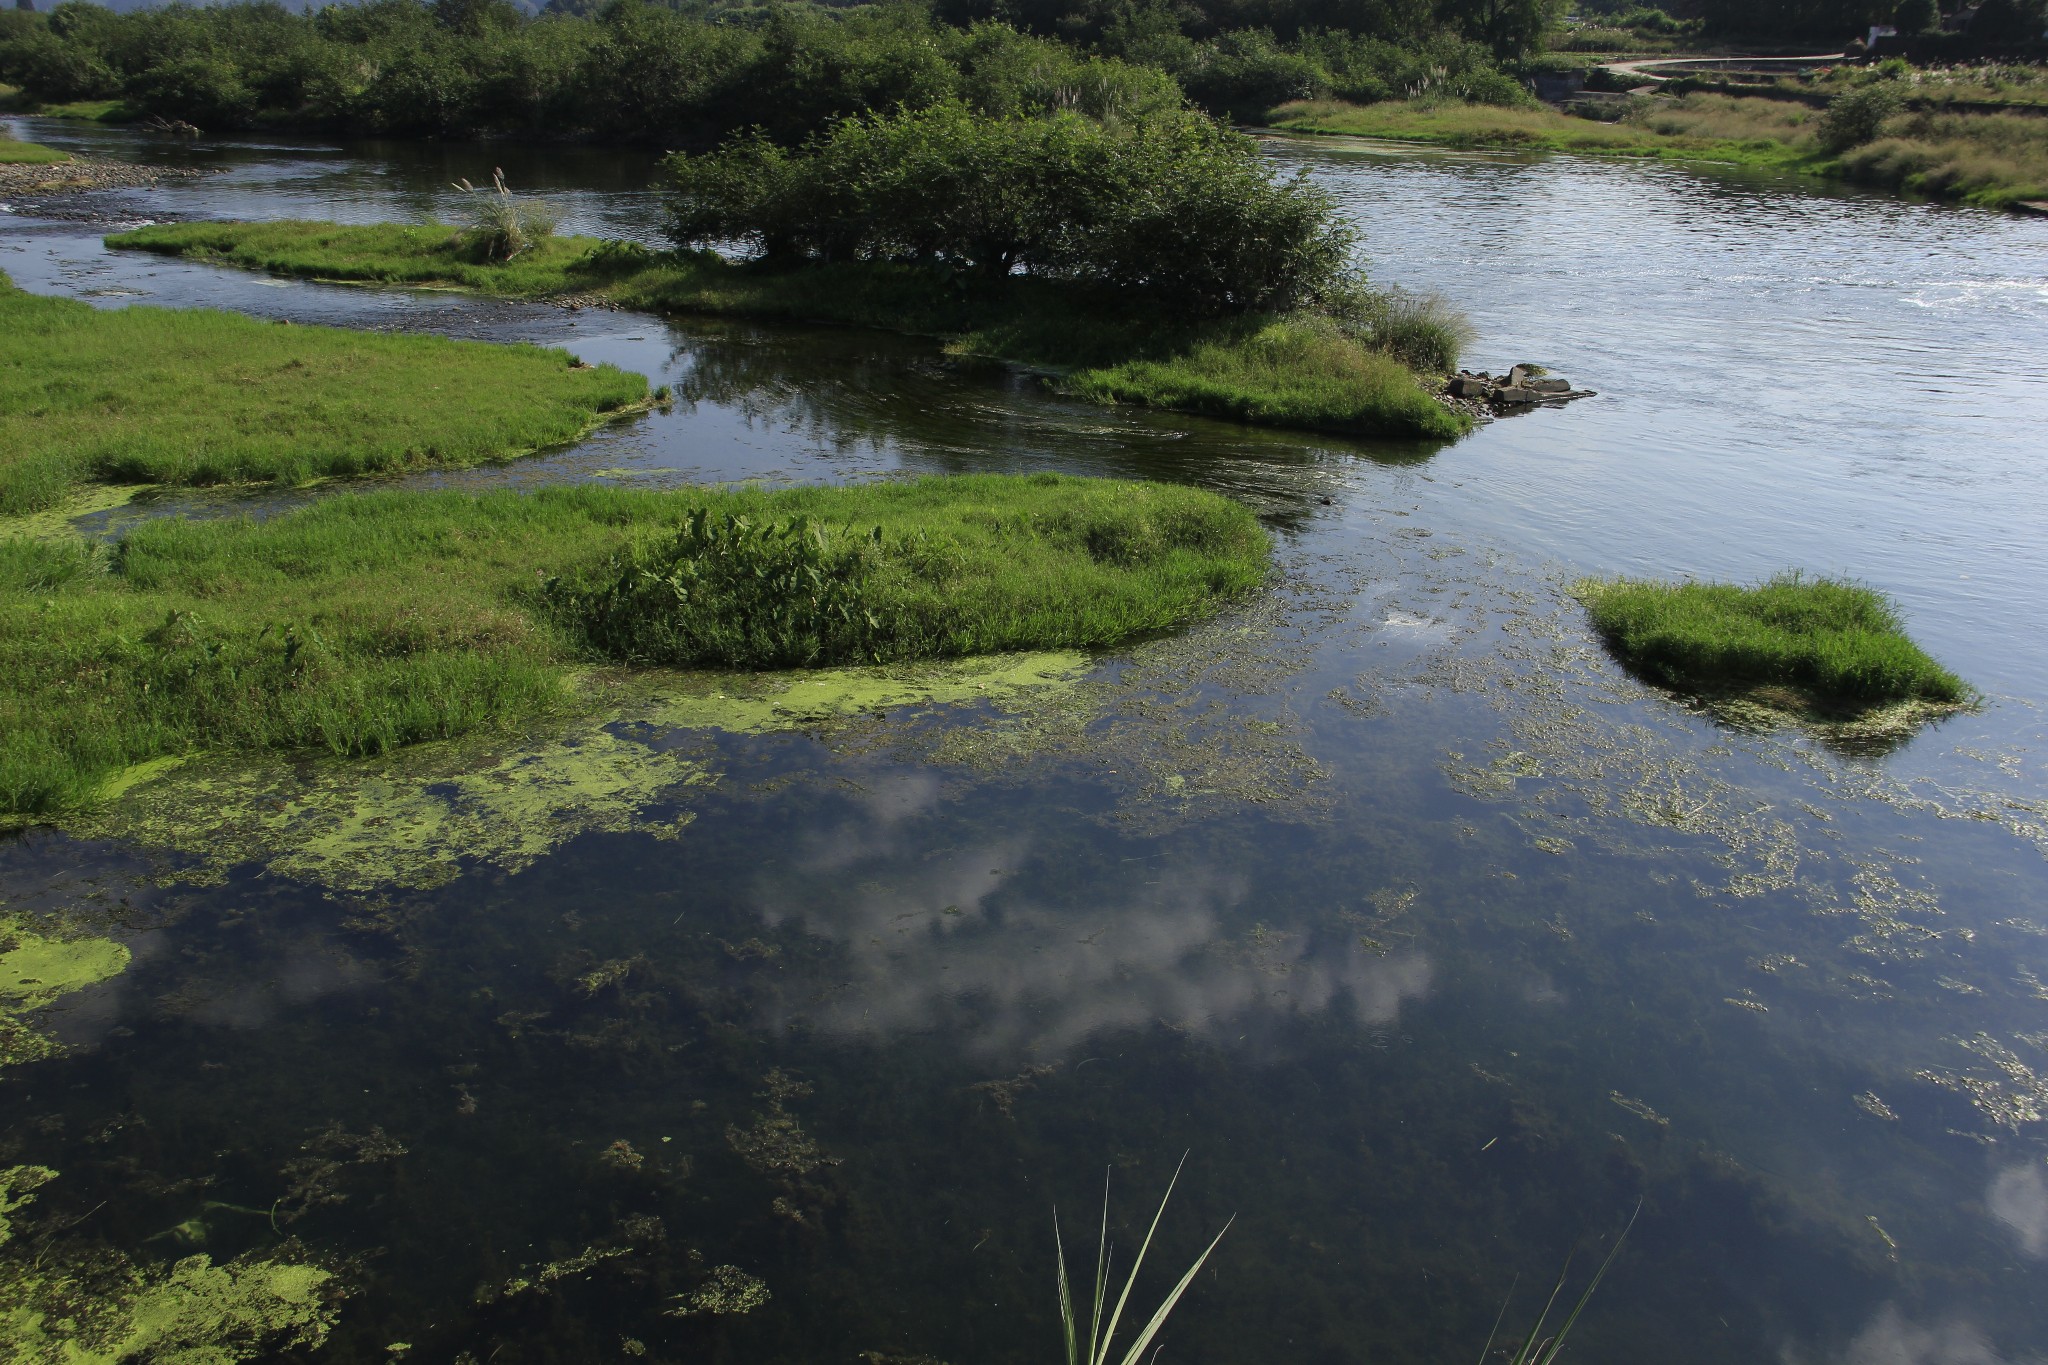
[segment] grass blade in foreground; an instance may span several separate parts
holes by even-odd
[[[1101,1331],[1101,1313],[1106,1294],[1110,1257],[1107,1235],[1108,1188],[1106,1179],[1102,1225],[1099,1237],[1093,1312],[1085,1353],[1079,1347],[1064,1252],[1055,1212],[1055,1232],[1058,1251],[1057,1280],[1068,1365],[1107,1365],[1120,1320],[1185,1160],[1184,1154],[1152,1219],[1105,1329]],[[1232,1218],[1201,1253],[1161,1303],[1122,1358],[1121,1365],[1136,1365],[1235,1219]]]
[[[1554,1335],[1545,1338],[1543,1330],[1566,1282],[1570,1267],[1569,1257],[1540,1315],[1520,1346],[1509,1358],[1509,1365],[1554,1365],[1562,1351],[1568,1335],[1591,1300],[1617,1256],[1642,1209],[1639,1203],[1586,1288]],[[1480,1359],[1480,1365],[1485,1365],[1492,1348],[1492,1343],[1507,1306],[1505,1302]]]

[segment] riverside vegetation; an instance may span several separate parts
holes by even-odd
[[[499,460],[575,439],[601,420],[645,404],[646,380],[610,366],[584,367],[564,352],[263,322],[224,312],[136,307],[108,309],[25,293],[0,274],[0,369],[8,378],[0,404],[0,516],[57,507],[84,481],[197,485],[265,481],[298,484],[314,478]]]
[[[1542,108],[1499,107],[1426,99],[1359,106],[1328,100],[1303,100],[1275,107],[1267,122],[1286,131],[1412,141],[1468,148],[1488,147],[1714,162],[1802,172],[1993,208],[2048,198],[2048,116],[2026,111],[1987,112],[1943,107],[1938,101],[1907,107],[1917,88],[1903,65],[1892,73],[1866,72],[1864,80],[1834,88],[1824,109],[1789,100],[1700,92],[1633,99],[1612,122]]]
[[[145,522],[102,551],[75,540],[0,539],[0,813],[40,813],[88,802],[124,767],[197,749],[310,750],[363,755],[573,706],[572,672],[595,663],[776,667],[928,658],[1026,649],[1103,647],[1182,624],[1265,579],[1269,539],[1249,511],[1218,495],[1179,487],[1043,475],[955,477],[853,487],[656,493],[587,487],[481,495],[399,492],[336,496],[276,519]]]
[[[449,283],[509,296],[594,295],[630,308],[823,321],[946,336],[952,349],[1057,368],[1068,392],[1268,424],[1367,435],[1450,439],[1469,429],[1471,419],[1438,403],[1423,384],[1453,368],[1466,335],[1462,320],[1436,300],[1370,289],[1351,262],[1356,243],[1326,195],[1302,178],[1280,181],[1250,140],[1190,111],[1170,110],[1135,119],[1099,120],[1074,112],[998,118],[951,103],[842,121],[793,149],[754,133],[703,155],[675,154],[665,164],[671,253],[524,231],[517,251],[494,248],[502,230],[300,223],[159,225],[109,237],[108,243],[314,278]],[[737,245],[749,258],[731,261],[708,248]]]

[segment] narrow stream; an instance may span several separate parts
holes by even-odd
[[[1453,446],[1338,441],[1066,402],[1027,376],[891,337],[508,305],[445,293],[318,286],[103,250],[101,233],[141,219],[291,217],[373,220],[453,212],[452,180],[491,172],[562,203],[569,230],[654,239],[649,159],[585,150],[271,142],[158,144],[115,131],[13,119],[38,142],[221,167],[217,176],[0,213],[0,270],[36,292],[560,345],[674,385],[683,401],[555,455],[416,483],[840,481],[917,472],[1042,469],[1195,482],[1247,500],[1279,534],[1281,579],[1267,595],[1188,635],[1099,660],[1052,722],[967,704],[792,731],[732,734],[625,721],[697,776],[512,859],[482,840],[432,879],[389,886],[299,863],[40,830],[0,841],[0,906],[91,906],[118,925],[135,963],[52,1014],[72,1053],[5,1077],[4,1155],[64,1172],[40,1197],[142,1261],[296,1246],[341,1266],[355,1289],[320,1360],[1001,1362],[1057,1356],[1053,1207],[1075,1253],[1112,1171],[1120,1256],[1189,1152],[1150,1270],[1161,1293],[1228,1216],[1237,1220],[1167,1327],[1163,1361],[1417,1362],[1476,1358],[1502,1305],[1522,1331],[1576,1246],[1575,1285],[1640,1205],[1624,1251],[1572,1337],[1572,1360],[1960,1365],[2037,1359],[2048,1328],[2048,459],[2048,222],[1672,166],[1269,143],[1356,216],[1376,278],[1448,294],[1479,326],[1470,364],[1544,363],[1600,397],[1495,423]],[[1786,567],[1852,575],[1894,595],[1916,637],[1988,698],[1883,754],[1845,755],[1798,731],[1738,732],[1626,677],[1591,639],[1568,585],[1586,573],[1756,578]],[[733,1266],[772,1295],[744,1315],[686,1311],[711,1268]],[[189,495],[95,518],[258,511],[296,500]],[[593,1249],[625,1248],[527,1293],[501,1288]]]

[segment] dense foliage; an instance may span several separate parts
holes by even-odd
[[[1004,8],[999,20],[941,4],[936,14],[915,0],[834,10],[793,3],[762,10],[672,8],[639,0],[556,6],[534,19],[504,0],[366,0],[294,14],[271,2],[157,7],[121,14],[80,0],[65,0],[50,13],[0,12],[0,78],[42,103],[108,100],[210,129],[273,126],[403,135],[505,132],[601,138],[670,147],[707,147],[753,127],[786,144],[800,141],[836,117],[957,102],[998,116],[1075,110],[1093,115],[1136,116],[1181,104],[1183,92],[1208,111],[1253,119],[1275,104],[1312,94],[1358,101],[1430,93],[1505,103],[1526,99],[1520,83],[1494,64],[1537,46],[1552,14],[1551,0],[1443,0],[1438,4],[1344,6],[1126,7],[1081,17]]]
[[[741,139],[714,153],[670,158],[670,232],[680,247],[743,241],[769,259],[923,261],[998,279],[1022,272],[1146,297],[1157,308],[1192,317],[1287,309],[1324,300],[1348,286],[1352,238],[1325,195],[1301,178],[1279,181],[1251,141],[1194,113],[1177,112],[1112,125],[1067,113],[1050,118],[991,118],[950,103],[922,111],[842,121],[793,152],[760,137]]]

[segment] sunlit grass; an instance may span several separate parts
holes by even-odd
[[[278,518],[145,521],[106,553],[76,542],[0,538],[0,813],[38,812],[89,801],[106,777],[132,763],[197,749],[309,750],[361,755],[516,720],[570,704],[565,679],[590,662],[786,665],[934,657],[1010,650],[1101,647],[1179,625],[1265,580],[1269,540],[1250,511],[1216,494],[1177,486],[1043,476],[964,476],[771,492],[750,489],[655,492],[583,487],[483,494],[392,492],[336,496]],[[786,534],[724,557],[675,554],[695,515],[819,537],[817,555],[782,555]],[[806,571],[853,582],[852,594],[823,590]],[[853,632],[836,609],[851,602],[861,614]]]
[[[1082,371],[1069,378],[1068,387],[1079,395],[1105,401],[1127,401],[1271,425],[1340,432],[1452,439],[1464,430],[1464,421],[1419,389],[1412,374],[1398,360],[1367,347],[1320,319],[1281,319],[1247,330],[1244,334],[1195,344],[1178,355]]]
[[[1652,681],[1700,694],[1773,686],[1798,689],[1824,705],[1853,710],[1907,699],[1950,704],[1967,701],[1970,689],[1907,637],[1895,606],[1876,590],[1843,580],[1786,573],[1752,587],[1721,583],[1663,583],[1624,579],[1582,582],[1577,589],[1587,604],[1593,625],[1625,664]]]
[[[68,154],[35,143],[17,140],[0,131],[0,165],[37,165],[61,163],[70,160]]]
[[[23,292],[0,278],[0,515],[55,505],[77,483],[88,481],[201,485],[249,481],[301,482],[318,477],[469,464],[511,456],[576,438],[604,414],[645,400],[645,378],[609,366],[583,367],[562,351],[264,322],[225,312],[137,307],[107,309]]]

